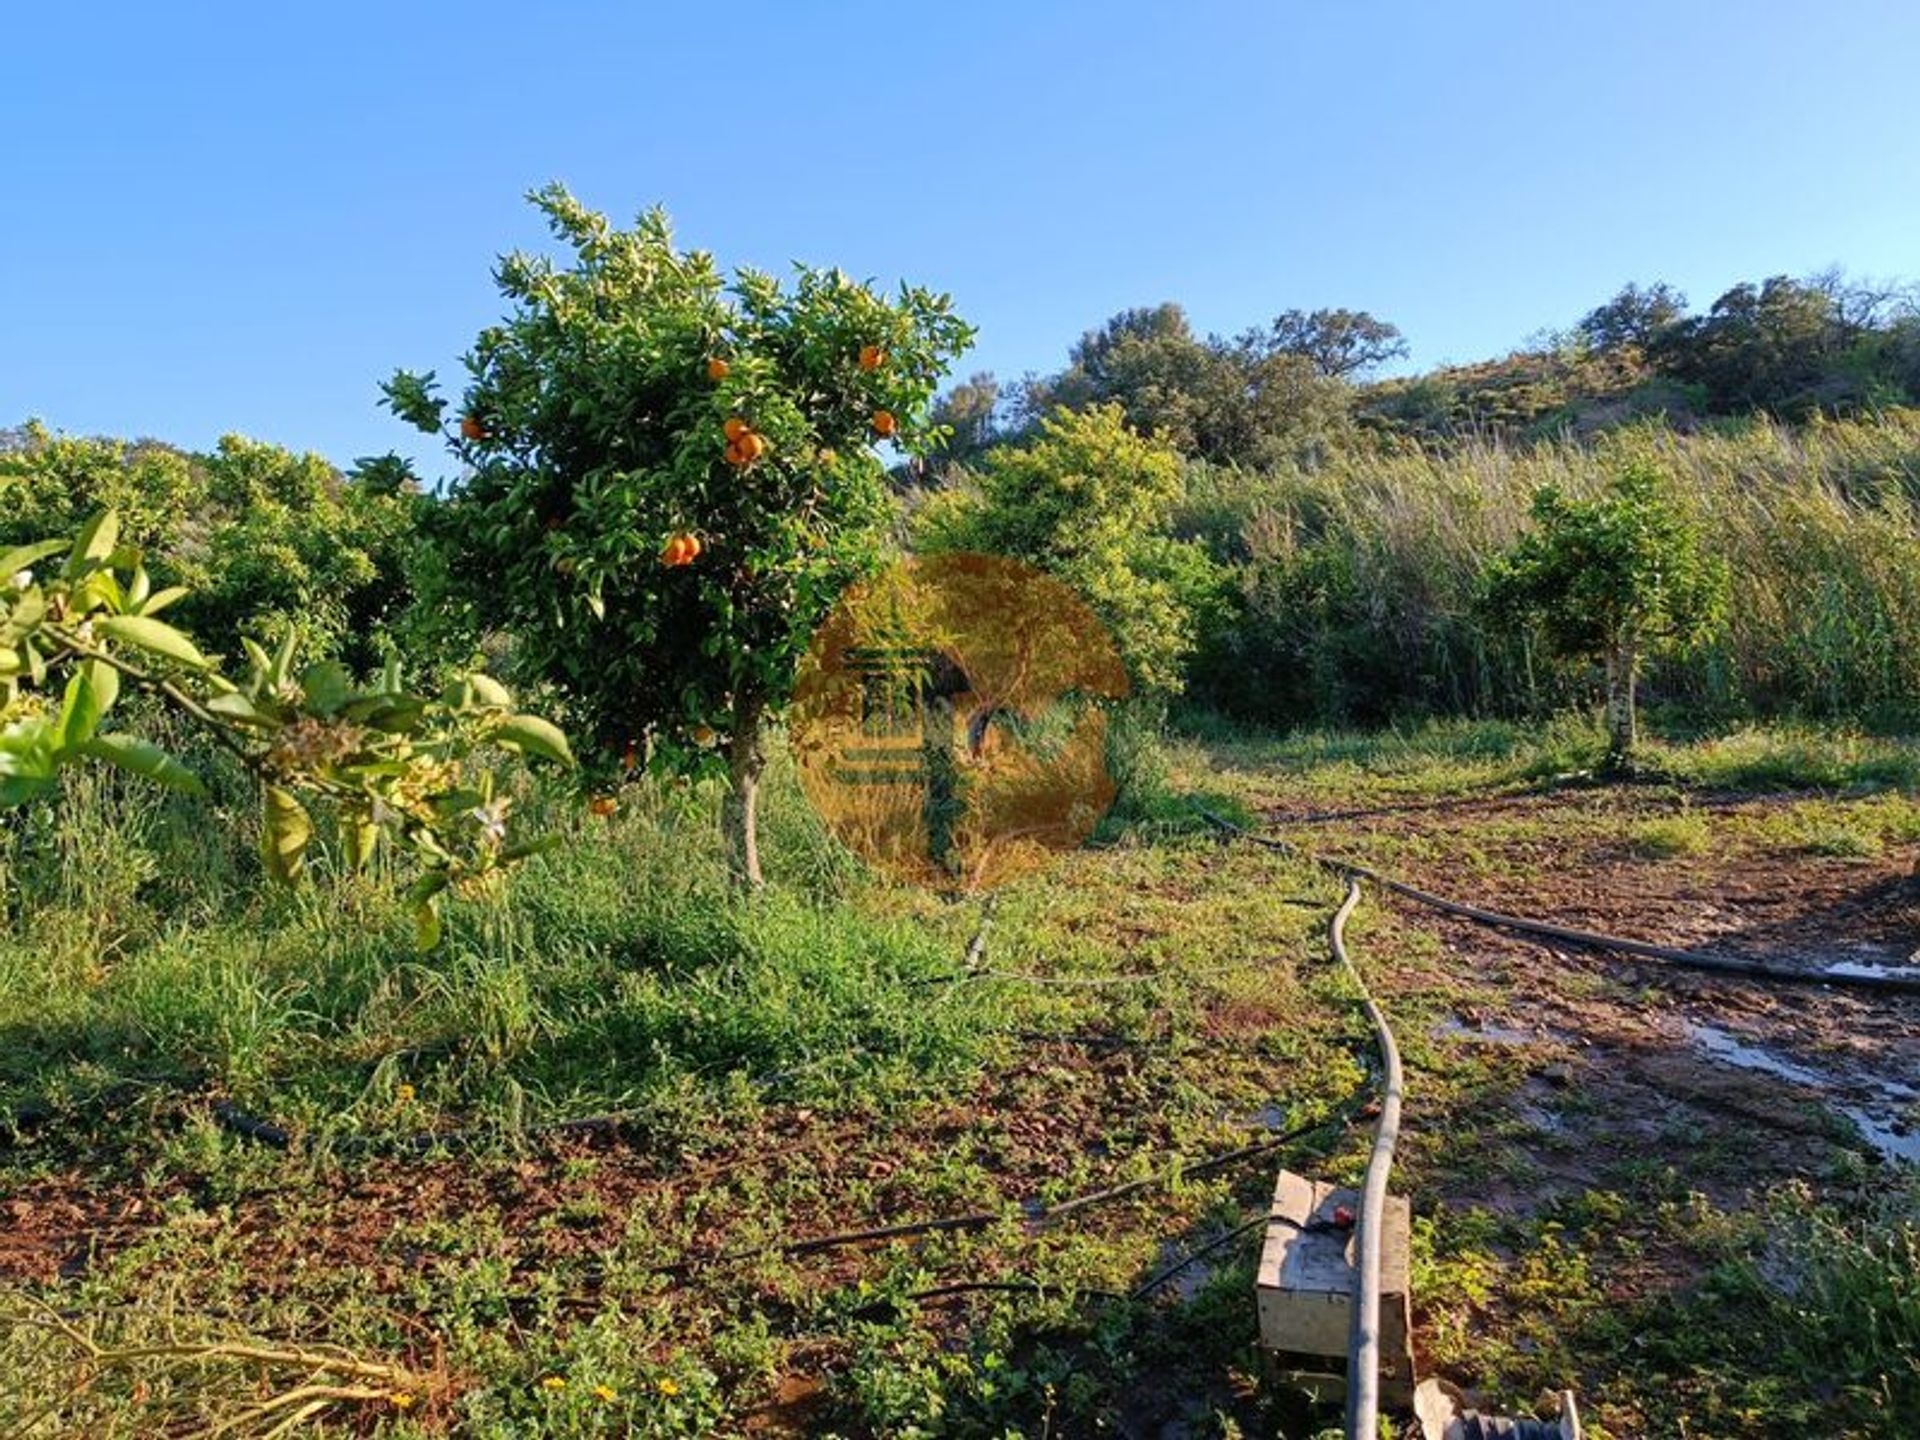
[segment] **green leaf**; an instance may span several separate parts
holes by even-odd
[[[204,794],[204,787],[198,776],[179,761],[149,741],[125,734],[108,733],[94,736],[81,747],[81,752],[179,792],[195,795]]]
[[[263,830],[261,850],[263,862],[269,875],[278,882],[287,885],[295,884],[303,874],[305,853],[312,834],[311,821],[304,808],[292,794],[277,786],[267,786],[263,795]]]
[[[430,898],[419,902],[413,907],[413,916],[415,923],[415,948],[421,952],[430,951],[438,945],[442,936],[442,926],[437,899]]]
[[[496,708],[511,708],[512,698],[506,687],[492,677],[483,673],[475,672],[468,677],[472,685],[474,697],[483,705]]]
[[[0,585],[6,585],[18,572],[31,569],[37,562],[50,556],[64,552],[69,548],[70,542],[63,540],[37,542],[17,547],[0,556]]]
[[[268,682],[277,690],[289,678],[292,663],[297,644],[297,632],[290,627],[284,635],[268,670]]]
[[[171,586],[149,595],[143,602],[136,602],[135,607],[137,613],[143,616],[152,616],[175,603],[190,593],[186,586]]]
[[[117,512],[109,508],[98,513],[89,520],[75,540],[64,572],[68,578],[73,578],[86,568],[106,561],[111,557],[118,542],[119,522]]]
[[[24,637],[36,629],[44,618],[47,609],[43,593],[37,588],[26,593],[15,602],[4,623],[0,625],[0,643],[11,643]]]
[[[348,868],[357,873],[365,868],[377,848],[382,828],[376,824],[367,809],[342,812],[340,822],[344,855]]]
[[[17,720],[0,730],[0,806],[13,806],[44,793],[51,788],[57,767],[54,728],[45,716],[33,716]]]
[[[507,847],[501,850],[497,860],[504,865],[552,851],[562,843],[562,837],[555,835],[548,835],[534,838]]]
[[[339,714],[347,720],[390,734],[407,734],[414,729],[424,714],[425,702],[418,697],[405,694],[379,694],[359,698],[346,705]]]
[[[195,669],[208,669],[211,663],[184,634],[165,623],[142,616],[107,616],[94,622],[96,630],[113,638]]]
[[[409,887],[406,896],[411,904],[415,925],[415,947],[422,951],[430,950],[438,944],[443,933],[437,898],[450,884],[450,876],[443,870],[435,870],[423,875]]]
[[[271,723],[244,694],[236,692],[228,692],[215,697],[206,702],[206,707],[210,712],[240,724],[263,726]]]
[[[119,692],[119,674],[112,667],[102,662],[89,660],[77,667],[66,688],[60,721],[58,747],[64,752],[79,751],[94,735],[102,718],[115,702]]]
[[[564,733],[556,726],[540,717],[523,714],[512,716],[502,723],[494,737],[502,746],[528,755],[541,757],[569,767],[575,763]]]
[[[320,662],[308,667],[302,674],[300,683],[305,697],[305,708],[317,714],[329,717],[337,713],[352,695],[352,678],[346,668],[338,662],[329,660]]]

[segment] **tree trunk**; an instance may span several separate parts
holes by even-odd
[[[1606,656],[1606,723],[1608,746],[1605,767],[1610,772],[1631,771],[1637,739],[1635,694],[1637,679],[1637,654],[1631,641],[1621,638],[1610,647]]]
[[[728,845],[732,878],[737,888],[757,891],[763,884],[757,841],[757,809],[758,787],[765,760],[762,730],[763,703],[758,696],[742,696],[736,708],[730,746],[731,786],[723,806],[722,823]]]

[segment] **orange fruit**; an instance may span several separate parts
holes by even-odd
[[[473,415],[469,414],[462,417],[460,424],[461,435],[467,440],[473,442],[483,441],[488,437],[488,433],[483,424]]]
[[[612,816],[618,810],[618,802],[614,797],[605,795],[596,795],[589,801],[589,808],[594,815],[603,818]]]
[[[726,439],[731,442],[737,442],[744,436],[750,433],[750,428],[744,420],[738,417],[731,417],[725,423],[723,428]]]
[[[688,563],[698,559],[704,548],[698,537],[691,534],[681,537],[686,547],[686,559]]]
[[[748,462],[758,459],[767,450],[767,443],[761,435],[750,431],[736,443]]]
[[[869,371],[878,369],[884,361],[884,353],[878,345],[869,344],[863,346],[859,353],[858,365],[862,370]]]
[[[738,467],[748,464],[748,458],[738,442],[731,442],[725,447],[724,457],[729,464]]]
[[[710,380],[717,382],[726,379],[730,371],[729,362],[722,358],[714,357],[707,362],[707,372]]]
[[[872,417],[872,425],[875,432],[883,437],[891,437],[897,430],[897,421],[893,414],[889,411],[883,409],[875,411]]]
[[[676,568],[686,563],[687,559],[684,538],[676,535],[668,540],[662,552],[662,561],[668,568]]]

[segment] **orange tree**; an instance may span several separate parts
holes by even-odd
[[[513,253],[495,271],[510,313],[475,340],[455,421],[431,374],[397,373],[383,388],[396,415],[447,440],[467,469],[436,518],[456,599],[476,627],[511,632],[525,672],[551,683],[565,699],[589,765],[608,775],[622,759],[681,774],[725,770],[732,783],[724,815],[738,879],[760,884],[755,815],[766,723],[784,707],[810,633],[849,583],[878,566],[892,515],[878,441],[915,455],[936,437],[927,410],[945,364],[972,339],[945,296],[906,286],[891,298],[836,271],[799,267],[790,285],[746,268],[727,281],[706,252],[677,250],[665,214],[655,209],[622,231],[555,184],[531,196],[571,255],[566,262]]]

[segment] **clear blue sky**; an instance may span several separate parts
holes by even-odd
[[[1203,329],[1234,331],[1290,306],[1365,307],[1403,327],[1418,365],[1503,353],[1541,326],[1566,324],[1628,280],[1668,279],[1703,306],[1731,282],[1840,264],[1863,276],[1920,275],[1920,8],[1909,0],[1727,3],[1179,3],[781,4],[18,5],[6,17],[0,131],[9,199],[0,227],[0,424],[34,415],[69,431],[154,435],[197,447],[232,429],[336,458],[421,445],[376,405],[376,380],[401,364],[453,373],[465,342],[498,311],[487,272],[496,253],[544,239],[521,195],[551,177],[619,217],[665,203],[684,242],[765,267],[800,258],[948,289],[982,333],[961,371],[1051,369],[1080,332],[1124,306],[1179,299]]]

